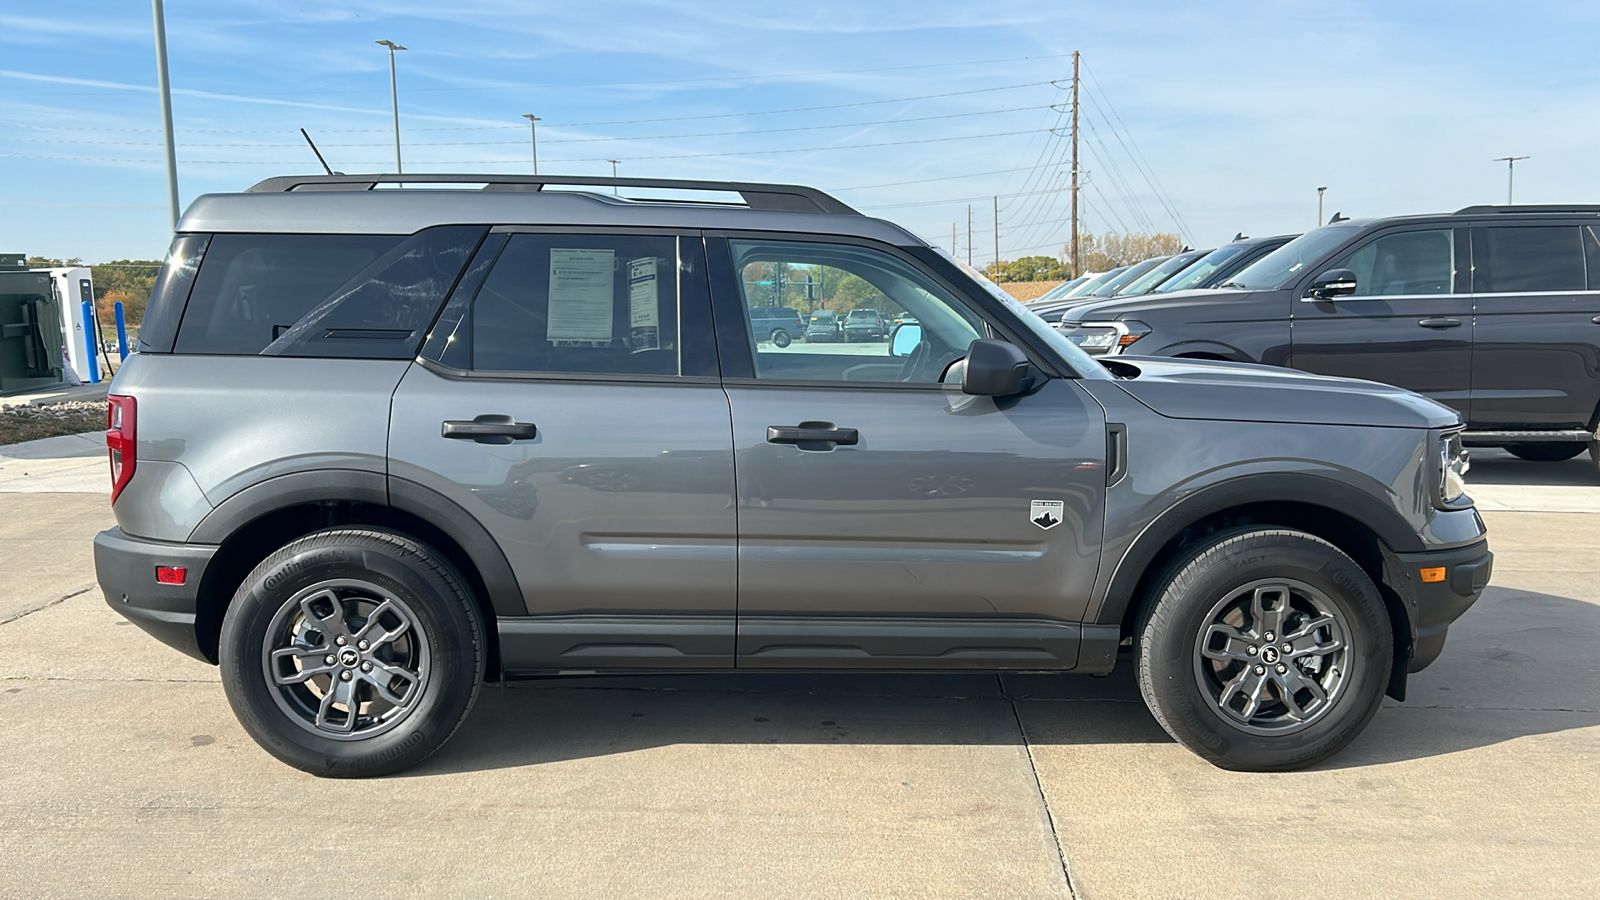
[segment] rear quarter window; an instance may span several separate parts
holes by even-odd
[[[479,226],[442,226],[411,235],[214,234],[201,261],[175,343],[176,353],[217,355],[270,355],[406,359],[415,355],[425,331],[486,230]]]

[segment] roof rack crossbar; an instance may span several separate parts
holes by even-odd
[[[749,209],[851,215],[861,214],[828,193],[805,186],[778,184],[624,177],[550,176],[523,176],[491,174],[373,174],[369,175],[330,175],[282,176],[265,179],[247,190],[256,193],[340,190],[371,190],[380,184],[483,184],[485,190],[514,190],[541,191],[546,185],[574,185],[712,191],[739,193]]]

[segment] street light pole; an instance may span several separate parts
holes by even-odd
[[[536,123],[542,119],[531,113],[526,113],[522,116],[530,121],[530,132],[532,152],[533,174],[538,175],[538,170],[536,128]]]
[[[1513,197],[1514,179],[1514,162],[1527,159],[1532,157],[1526,156],[1509,156],[1502,158],[1497,158],[1492,161],[1504,161],[1508,162],[1508,206],[1514,203]]]
[[[154,27],[158,72],[158,84],[166,160],[170,216],[175,228],[181,213],[178,188],[170,84],[168,69],[163,0],[152,0]]]
[[[400,124],[399,126],[395,59],[395,51],[408,49],[389,40],[378,40],[374,42],[388,48],[391,79],[391,95],[393,115],[395,146],[396,170],[397,175],[403,173],[401,157]]]
[[[614,159],[608,159],[607,161],[612,165],[612,177],[617,178],[617,167],[620,160]],[[619,194],[617,186],[613,185],[613,192],[615,196]]]
[[[1316,223],[1319,227],[1323,224],[1324,200],[1324,194],[1327,189],[1326,185],[1317,188],[1318,202],[1318,211]]]

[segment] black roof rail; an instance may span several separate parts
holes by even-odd
[[[1530,205],[1478,205],[1466,207],[1455,211],[1454,215],[1507,214],[1530,213],[1589,213],[1600,214],[1600,204],[1534,204]]]
[[[799,185],[627,177],[550,176],[530,176],[487,174],[359,174],[355,175],[325,175],[281,176],[265,179],[247,190],[254,193],[344,190],[371,190],[380,184],[484,184],[484,190],[504,190],[541,191],[546,185],[576,185],[730,192],[740,194],[748,208],[755,210],[861,215],[858,211],[820,190]]]

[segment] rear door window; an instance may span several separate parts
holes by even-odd
[[[1480,229],[1487,258],[1479,263],[1475,277],[1475,291],[1481,293],[1583,291],[1587,286],[1582,228],[1576,225],[1556,226],[1488,227]]]
[[[468,358],[472,369],[486,371],[655,377],[679,375],[680,254],[678,237],[592,234],[513,234],[471,304]]]

